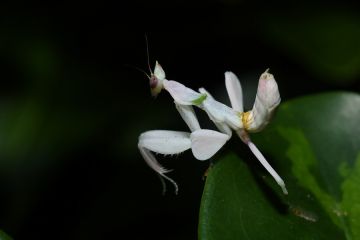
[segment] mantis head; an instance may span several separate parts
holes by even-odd
[[[156,61],[156,66],[155,64],[154,72],[151,72],[151,74],[149,78],[151,91],[152,96],[156,97],[161,91],[163,88],[163,79],[164,81],[166,76],[164,71],[160,64]]]

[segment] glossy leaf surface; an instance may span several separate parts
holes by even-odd
[[[289,195],[283,195],[279,187],[246,148],[238,152],[228,153],[215,163],[208,175],[202,199],[200,214],[199,231],[199,239],[215,240],[238,239],[360,239],[360,130],[359,126],[360,114],[360,96],[352,93],[327,93],[297,99],[281,104],[276,115],[270,125],[263,132],[252,135],[253,142],[257,145],[274,168],[285,181]],[[242,143],[237,141],[231,148]]]

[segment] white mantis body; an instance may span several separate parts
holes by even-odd
[[[164,174],[169,172],[161,166],[156,160],[150,151],[165,154],[174,154],[179,153],[191,148],[194,156],[199,160],[205,160],[211,158],[226,142],[232,135],[233,130],[250,149],[260,162],[267,170],[271,174],[286,195],[287,191],[284,182],[267,161],[249,137],[248,132],[256,132],[262,130],[268,123],[275,109],[280,104],[280,96],[277,84],[273,76],[266,70],[260,77],[256,99],[252,110],[247,112],[243,110],[242,88],[238,79],[232,72],[225,72],[225,83],[232,107],[231,108],[215,100],[204,88],[200,88],[198,92],[186,87],[178,82],[166,79],[165,72],[157,61],[154,71],[149,77],[152,96],[156,96],[163,89],[167,90],[173,98],[177,108],[180,114],[191,130],[191,133],[159,130],[151,131],[146,132],[140,135],[138,145],[141,153],[148,165],[159,174],[174,184],[177,193],[177,186],[175,182]],[[216,131],[201,129],[191,105],[196,106],[205,111],[217,127],[222,133]]]

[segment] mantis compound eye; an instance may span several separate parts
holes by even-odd
[[[152,96],[156,97],[161,91],[163,87],[162,81],[159,80],[156,76],[152,74],[150,78],[150,84],[151,92]]]
[[[156,61],[155,70],[154,68],[154,73],[152,73],[149,79],[150,81],[151,94],[156,97],[161,91],[163,87],[163,80],[165,80],[166,75],[160,64]]]
[[[149,80],[150,80],[150,88],[153,89],[157,87],[159,82],[159,81],[156,77],[155,75],[152,75]]]

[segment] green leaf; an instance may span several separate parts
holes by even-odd
[[[0,231],[0,240],[12,240],[12,238],[10,237],[5,233],[1,230]]]
[[[287,196],[283,194],[272,178],[249,152],[248,148],[243,148],[241,152],[228,154],[214,164],[209,173],[206,182],[201,205],[199,227],[199,239],[213,240],[240,239],[360,239],[360,129],[358,125],[360,118],[360,96],[352,93],[327,93],[298,99],[281,104],[276,115],[268,128],[263,132],[252,135],[252,139],[274,168],[284,180],[289,192]],[[235,151],[242,142],[236,141]]]

